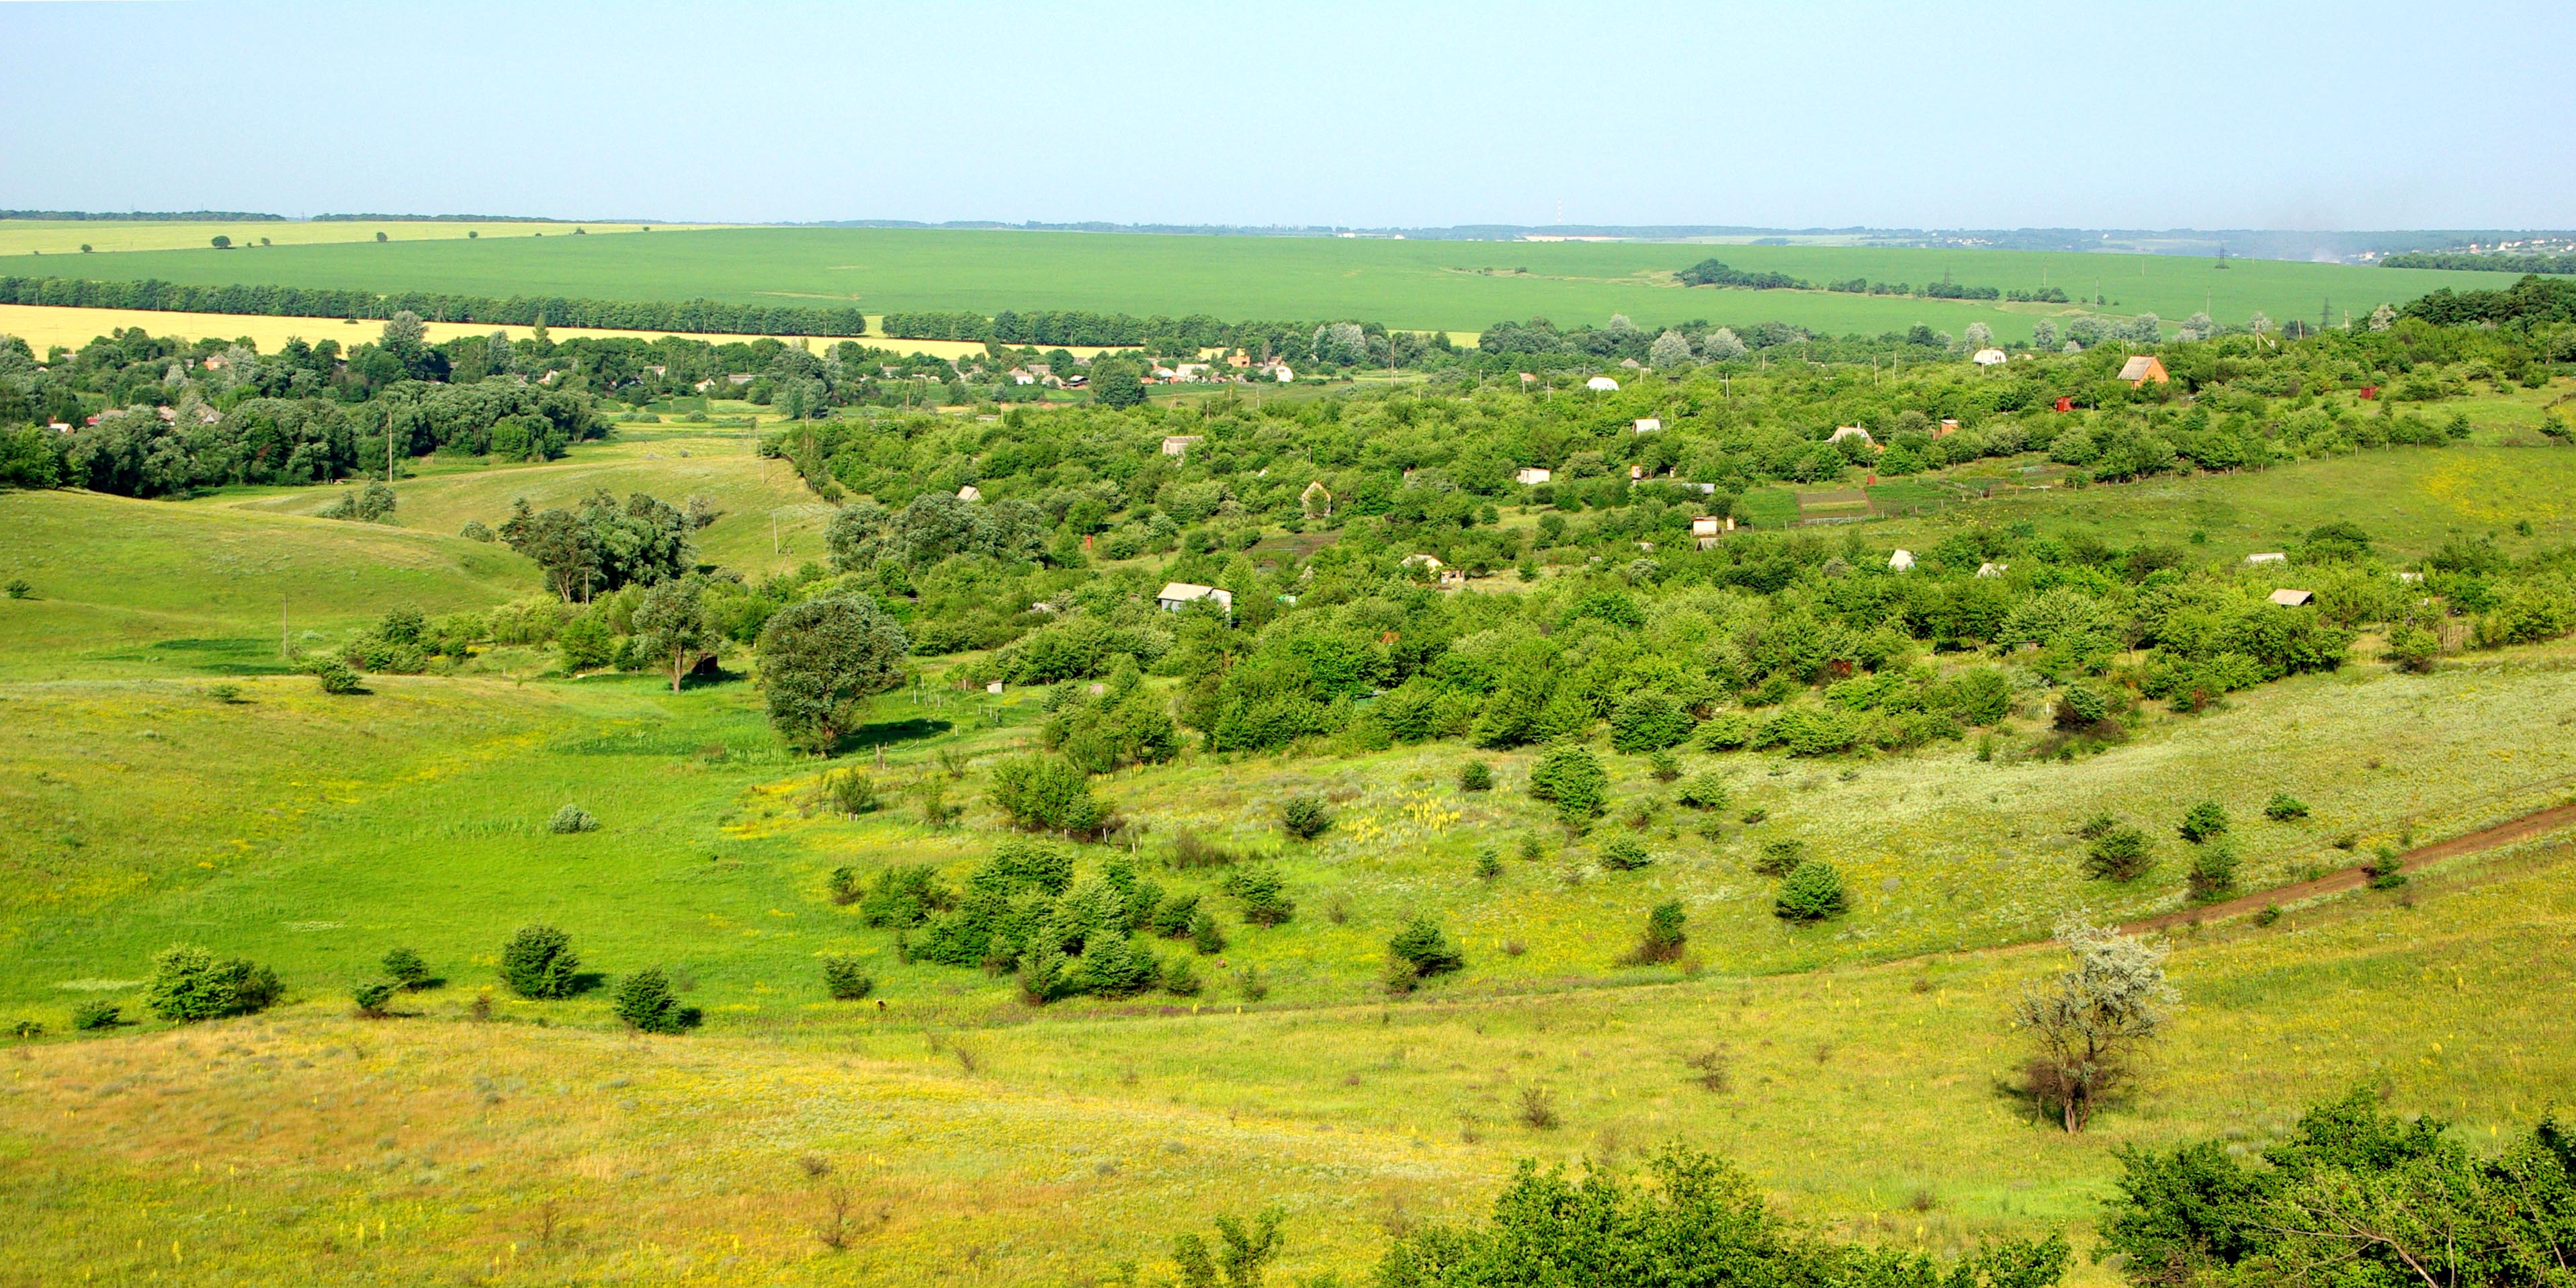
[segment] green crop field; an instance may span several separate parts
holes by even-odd
[[[2086,309],[2123,316],[2152,311],[2172,323],[2200,310],[2237,325],[2259,309],[2275,319],[2362,316],[2380,302],[2400,303],[2440,287],[2493,288],[2493,274],[2173,256],[1658,243],[1526,243],[924,230],[739,228],[599,238],[556,237],[282,246],[247,254],[192,250],[101,253],[65,266],[48,257],[0,256],[0,273],[399,291],[840,306],[875,314],[903,310],[1083,310],[1151,315],[1210,314],[1226,320],[1356,318],[1404,328],[1474,332],[1497,321],[1545,316],[1564,326],[1624,314],[1647,328],[1697,319],[1738,326],[1776,320],[1828,334],[1873,333],[1923,324],[1956,334],[1982,320],[2002,338],[2027,338],[2036,318]],[[1746,271],[1781,272],[1815,282],[1860,277],[1919,286],[1942,279],[2015,291],[2057,286],[2086,305],[2035,305],[1794,291],[1682,288],[1672,274],[1712,255]]]

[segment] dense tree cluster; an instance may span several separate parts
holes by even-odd
[[[2118,1190],[2100,1224],[2104,1253],[2132,1284],[2208,1288],[2293,1283],[2353,1285],[2454,1284],[2534,1287],[2564,1283],[2576,1258],[2576,1136],[2550,1117],[2494,1153],[2473,1149],[2436,1119],[2397,1117],[2364,1090],[2311,1109],[2281,1141],[2261,1150],[2259,1165],[2238,1161],[2237,1147],[2213,1139],[2162,1151],[2123,1146]]]
[[[190,286],[155,280],[117,282],[51,277],[0,276],[0,303],[14,304],[341,319],[389,319],[406,312],[429,321],[527,326],[544,325],[661,331],[769,335],[856,336],[866,334],[864,314],[855,309],[729,304],[703,299],[674,302],[515,296],[509,298],[426,292],[383,294],[360,290],[261,285]]]
[[[393,454],[407,458],[435,451],[534,460],[560,455],[570,442],[602,436],[608,427],[587,395],[488,370],[460,371],[445,351],[421,343],[417,321],[395,320],[381,339],[344,354],[336,341],[290,341],[272,355],[220,340],[184,342],[129,329],[42,362],[16,337],[0,336],[0,485],[81,487],[131,496],[163,496],[232,483],[297,484],[333,481],[384,468],[389,435]]]

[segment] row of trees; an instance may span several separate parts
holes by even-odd
[[[194,286],[155,280],[117,282],[56,277],[0,276],[0,303],[55,306],[344,319],[390,319],[405,312],[430,321],[527,326],[546,325],[704,333],[771,335],[857,336],[867,334],[864,314],[857,309],[728,304],[705,299],[672,302],[517,296],[504,298],[448,293],[408,292],[386,294],[359,290],[260,285]]]

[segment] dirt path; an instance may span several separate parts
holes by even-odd
[[[2355,866],[2318,878],[2202,906],[2177,910],[2129,923],[2123,928],[2131,933],[2197,922],[2207,922],[2256,912],[2267,905],[2284,904],[2358,888],[2367,881],[2363,867]],[[2408,851],[2402,856],[2401,870],[2410,871],[2441,860],[2495,848],[2576,824],[2576,804],[2566,804],[2539,810],[2478,831]]]

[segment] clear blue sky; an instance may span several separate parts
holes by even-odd
[[[0,3],[0,207],[514,214],[741,221],[876,218],[1359,225],[1582,222],[1788,225],[2388,228],[2576,226],[2576,3],[2195,3],[1691,4],[569,4],[524,0],[498,5]]]

